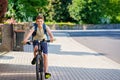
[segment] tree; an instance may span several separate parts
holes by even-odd
[[[82,23],[80,24],[85,23],[90,23],[88,24],[93,23],[98,23],[99,21],[99,16],[101,16],[101,10],[99,8],[100,5],[98,4],[96,0],[73,0],[72,3],[73,4],[70,4],[68,8],[69,8],[69,12],[72,18],[73,18],[79,22],[77,23]]]
[[[69,4],[70,2],[71,4],[71,0],[57,0],[52,3],[54,10],[54,14],[53,19],[57,21],[58,22],[63,22],[72,21],[72,17],[71,19],[70,15],[68,11],[68,8],[67,8]]]
[[[21,22],[22,21],[32,21],[36,15],[38,15],[40,11],[39,10],[39,9],[47,4],[47,0],[8,0],[9,4],[8,5],[8,13],[7,11],[6,17],[12,17],[16,18],[16,20]]]
[[[110,18],[111,23],[120,23],[120,0],[108,0],[108,3],[105,3],[106,7],[104,7],[106,9],[104,10],[105,14],[104,15],[107,15],[108,18]],[[106,8],[107,7],[107,8]]]
[[[2,22],[2,18],[4,17],[5,13],[7,10],[8,1],[6,0],[0,0],[0,22]]]
[[[74,0],[71,2],[73,3],[68,6],[69,10],[70,16],[76,20],[80,23],[96,24],[101,23],[112,23],[119,22],[120,20],[120,13],[119,9],[120,11],[120,5],[119,7],[120,3],[120,0],[105,0],[107,1],[101,0]]]
[[[71,4],[71,0],[49,0],[49,4],[44,8],[42,9],[44,9],[42,13],[44,13],[44,15],[45,15],[47,20],[50,21],[63,22],[72,21],[72,17],[71,19],[70,15],[68,11],[68,8],[67,7],[70,2]]]

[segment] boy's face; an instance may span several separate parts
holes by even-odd
[[[42,26],[44,22],[43,19],[37,19],[36,22],[39,26]]]

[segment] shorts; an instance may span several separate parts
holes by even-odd
[[[48,54],[48,49],[47,42],[41,42],[41,47],[42,51],[44,54]],[[33,43],[33,47],[38,46],[38,40],[34,40]]]

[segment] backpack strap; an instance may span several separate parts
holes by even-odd
[[[35,23],[33,24],[35,32],[37,31],[37,24]]]
[[[32,34],[32,39],[33,41],[33,37],[36,35],[37,29],[37,25],[38,24],[34,23],[32,24],[34,28],[34,32]]]
[[[43,26],[44,34],[46,35],[47,39],[48,41],[49,39],[48,34],[46,29],[46,25],[44,23]]]

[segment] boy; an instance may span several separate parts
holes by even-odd
[[[36,34],[33,38],[34,42],[33,41],[34,53],[34,57],[31,63],[34,65],[36,60],[36,53],[38,48],[37,43],[38,45],[38,41],[37,40],[41,41],[45,39],[45,35],[43,25],[46,25],[44,24],[44,20],[43,16],[37,16],[36,19],[36,23],[35,23],[37,27]],[[48,47],[46,42],[43,42],[42,45],[43,51],[44,63],[44,67],[45,77],[47,80],[50,76],[51,78],[51,74],[47,72],[48,70]],[[47,25],[46,27],[46,33],[47,31],[49,38],[50,36],[50,42],[53,42],[53,38],[54,40],[53,35],[49,27]],[[24,40],[23,43],[26,43],[29,38],[33,33],[35,30],[34,26],[35,27],[34,25]]]

